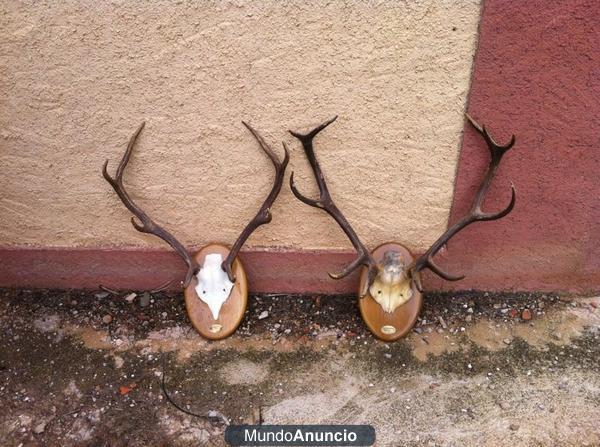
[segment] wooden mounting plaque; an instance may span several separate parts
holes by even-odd
[[[412,284],[413,296],[405,303],[396,308],[392,313],[385,312],[379,303],[378,303],[368,294],[362,298],[358,298],[360,312],[365,323],[371,332],[378,338],[384,341],[395,341],[404,336],[411,330],[415,323],[420,312],[422,303],[422,294]],[[414,260],[414,258],[410,251],[401,244],[391,242],[382,244],[372,251],[372,255],[377,262],[381,262],[386,251],[393,251],[399,253],[406,266]],[[367,280],[367,269],[363,267],[360,278],[359,293],[363,289],[364,284]]]
[[[232,267],[236,280],[228,298],[223,304],[215,321],[207,304],[200,299],[195,291],[197,280],[195,276],[184,291],[185,301],[188,316],[194,328],[204,337],[211,340],[218,340],[228,337],[235,331],[242,321],[246,309],[248,298],[248,285],[245,270],[237,257]],[[221,254],[224,260],[230,251],[228,247],[220,244],[211,244],[204,247],[192,256],[199,266],[203,266],[205,256],[209,254]]]

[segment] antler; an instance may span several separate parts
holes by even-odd
[[[453,275],[445,272],[434,263],[433,258],[438,251],[457,233],[472,223],[479,221],[491,221],[499,219],[509,214],[512,210],[515,204],[516,197],[514,185],[511,185],[511,200],[507,207],[501,211],[496,213],[484,213],[481,208],[487,192],[503,156],[516,142],[514,134],[509,143],[503,146],[496,143],[488,132],[485,126],[481,126],[472,118],[466,113],[466,117],[471,124],[482,136],[486,142],[490,151],[491,157],[487,171],[468,214],[448,229],[425,253],[416,260],[410,269],[411,275],[416,282],[417,288],[422,292],[422,287],[418,275],[412,274],[427,268],[439,276],[450,281],[456,281],[464,278],[464,275]]]
[[[182,258],[189,268],[182,284],[184,288],[188,286],[197,269],[197,265],[185,248],[173,235],[153,221],[139,206],[135,204],[126,191],[123,184],[122,177],[131,155],[133,148],[138,137],[145,125],[143,121],[129,141],[126,151],[118,167],[114,178],[109,175],[107,170],[108,160],[105,161],[102,172],[103,176],[112,187],[128,210],[136,217],[140,220],[141,224],[137,223],[134,217],[131,218],[131,223],[136,230],[143,233],[153,234],[168,243]]]
[[[227,274],[230,281],[235,282],[235,277],[232,271],[232,265],[242,246],[255,229],[264,224],[271,222],[272,218],[270,209],[281,189],[285,172],[289,159],[289,154],[285,143],[282,142],[285,154],[283,161],[280,161],[277,155],[258,132],[245,122],[242,122],[255,138],[263,150],[271,160],[275,168],[275,179],[271,191],[256,215],[244,229],[232,247],[227,257],[222,264],[222,268]]]
[[[311,199],[299,192],[294,183],[294,172],[290,177],[290,186],[293,193],[297,199],[312,207],[319,208],[327,212],[338,224],[350,240],[357,252],[357,258],[340,272],[336,274],[329,273],[329,276],[335,279],[343,278],[362,265],[368,268],[368,280],[365,284],[365,288],[360,292],[363,297],[375,278],[378,272],[377,263],[371,255],[369,250],[364,246],[351,226],[332,200],[319,164],[314,153],[313,140],[320,132],[336,120],[337,116],[315,128],[306,134],[301,134],[296,132],[290,131],[292,135],[300,140],[307,158],[310,164],[319,189],[320,195],[318,200]]]

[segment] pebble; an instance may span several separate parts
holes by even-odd
[[[465,317],[465,321],[467,322],[471,322],[472,320],[472,315],[468,315]]]
[[[499,405],[502,410],[509,410],[511,407],[509,403],[504,401],[502,402],[500,402]]]
[[[150,303],[151,297],[149,293],[147,292],[146,292],[141,296],[140,301],[140,306],[143,307],[147,307]]]
[[[40,434],[44,432],[46,426],[46,422],[42,422],[40,423],[34,427],[33,431],[37,434]]]
[[[444,329],[448,329],[446,328],[448,327],[445,321],[442,316],[438,316],[438,319],[440,323]]]
[[[391,359],[392,357],[392,355],[388,353],[385,353],[384,356],[386,359]]]
[[[521,315],[521,318],[526,321],[527,321],[531,320],[532,316],[531,311],[528,309],[524,309]]]
[[[473,307],[472,309],[471,307],[467,309],[467,313],[472,314],[474,313]]]
[[[124,364],[124,362],[123,358],[119,356],[115,356],[114,359],[115,368],[118,369],[122,368]]]
[[[137,296],[138,295],[134,292],[132,292],[124,298],[127,302],[131,303]]]
[[[511,339],[507,338],[503,339],[503,341],[506,345],[510,345],[511,343]]]
[[[512,423],[512,425],[511,423],[509,427],[511,431],[516,431],[521,427],[518,424]]]
[[[100,299],[101,299],[105,298],[109,296],[109,293],[104,291],[95,294],[95,298]]]
[[[266,311],[262,311],[258,317],[259,321],[260,320],[267,318],[269,316],[269,312],[265,310]]]
[[[113,320],[113,318],[109,313],[102,318],[102,322],[105,324],[110,324]]]

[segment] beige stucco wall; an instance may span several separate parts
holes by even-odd
[[[162,242],[132,230],[127,213],[99,172],[106,157],[113,171],[132,132],[143,119],[147,122],[125,180],[131,193],[148,212],[190,246],[212,241],[232,242],[267,194],[272,178],[271,166],[240,122],[248,119],[281,152],[280,140],[288,141],[298,184],[307,194],[315,189],[300,146],[285,130],[305,129],[339,113],[340,119],[317,139],[317,150],[337,203],[369,247],[390,239],[407,242],[414,249],[424,248],[445,227],[449,211],[479,17],[479,1],[364,2],[335,0],[328,2],[280,1],[253,2],[155,1],[145,2],[114,1],[20,2],[4,0],[0,3],[0,91],[0,245],[87,246],[131,245],[162,246]],[[274,209],[274,222],[253,235],[247,245],[319,248],[350,247],[346,239],[325,214],[294,200],[286,184]]]

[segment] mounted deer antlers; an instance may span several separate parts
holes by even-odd
[[[254,230],[260,226],[271,222],[272,218],[270,210],[281,189],[286,168],[289,161],[289,153],[285,143],[283,143],[284,153],[284,158],[281,162],[275,153],[260,135],[246,122],[242,122],[256,139],[263,150],[271,160],[275,168],[275,180],[271,191],[256,215],[244,229],[232,247],[227,257],[221,266],[227,274],[231,282],[235,282],[235,277],[232,272],[232,265],[240,250],[244,243]]]
[[[411,269],[411,277],[414,272],[418,272],[426,268],[443,278],[450,281],[456,281],[464,278],[464,275],[452,275],[445,272],[434,263],[433,256],[455,235],[470,224],[479,221],[491,221],[499,219],[509,214],[512,210],[515,204],[516,196],[514,185],[511,185],[511,200],[507,207],[503,210],[496,213],[484,213],[481,208],[487,192],[503,156],[508,150],[512,148],[516,140],[514,134],[511,138],[510,142],[503,146],[496,143],[490,135],[485,127],[478,124],[473,118],[466,114],[466,116],[471,125],[482,135],[488,146],[491,156],[489,166],[476,195],[475,199],[468,214],[461,219],[440,236],[426,252],[417,259]],[[413,275],[416,279],[418,289],[422,292],[422,286],[417,275]]]
[[[109,175],[107,169],[109,161],[105,161],[102,172],[103,176],[106,180],[113,188],[125,206],[141,221],[141,225],[136,222],[134,217],[131,218],[131,223],[136,230],[143,233],[152,234],[162,239],[170,245],[182,258],[187,265],[188,269],[184,281],[181,283],[184,288],[188,286],[192,277],[196,272],[198,267],[183,245],[169,232],[157,224],[137,205],[133,201],[125,190],[122,179],[124,171],[128,163],[136,141],[145,125],[143,121],[131,138],[124,154],[118,167],[114,178]]]
[[[378,267],[376,262],[371,255],[369,250],[364,246],[351,226],[332,200],[319,164],[314,153],[313,140],[318,134],[337,119],[337,115],[335,117],[324,123],[318,126],[306,134],[301,134],[296,132],[290,131],[293,136],[299,139],[302,144],[305,154],[310,164],[321,195],[318,200],[310,199],[299,192],[294,183],[294,173],[292,172],[290,178],[290,186],[295,197],[304,203],[312,207],[319,208],[327,212],[339,225],[350,240],[357,252],[357,258],[339,273],[335,274],[329,273],[332,278],[337,279],[345,277],[362,265],[368,269],[369,284],[371,284],[378,272]],[[366,294],[366,288],[361,295],[362,296]]]
[[[321,195],[318,200],[308,198],[299,192],[294,183],[293,172],[290,181],[290,186],[294,196],[307,205],[322,209],[332,216],[351,241],[357,253],[357,258],[339,274],[330,276],[340,278],[347,275],[358,267],[364,266],[359,291],[359,304],[364,320],[375,335],[387,341],[394,340],[402,336],[414,325],[420,309],[422,287],[419,272],[427,268],[445,279],[454,281],[464,278],[446,273],[434,263],[433,257],[453,236],[473,222],[497,220],[509,214],[515,205],[516,195],[513,185],[511,201],[506,208],[496,213],[484,213],[481,208],[487,192],[503,156],[515,144],[515,137],[505,146],[498,145],[489,134],[485,127],[481,126],[467,114],[467,119],[483,137],[487,144],[491,154],[489,166],[477,193],[469,213],[446,231],[424,254],[415,260],[408,250],[400,244],[386,243],[376,248],[372,253],[368,251],[348,222],[332,200],[319,164],[314,153],[313,138],[334,121],[335,117],[305,134],[290,132],[302,142],[303,149],[310,164]],[[372,299],[365,299],[368,294]]]
[[[186,305],[190,319],[195,328],[205,337],[213,339],[223,338],[231,334],[241,322],[246,307],[248,290],[244,269],[237,256],[243,244],[256,228],[271,221],[272,217],[270,210],[281,189],[285,172],[289,159],[289,153],[284,143],[284,157],[282,162],[257,131],[244,121],[245,126],[252,134],[275,167],[275,179],[271,191],[256,215],[244,229],[231,249],[219,244],[213,244],[206,246],[191,256],[180,242],[169,232],[154,222],[131,198],[124,187],[122,178],[137,139],[144,126],[143,122],[131,138],[114,177],[110,176],[107,171],[108,159],[104,164],[102,172],[104,177],[113,188],[125,206],[140,220],[141,225],[132,217],[133,227],[140,232],[153,234],[168,243],[182,258],[189,268],[182,284],[185,290]],[[193,277],[197,278],[194,287],[190,286]]]

